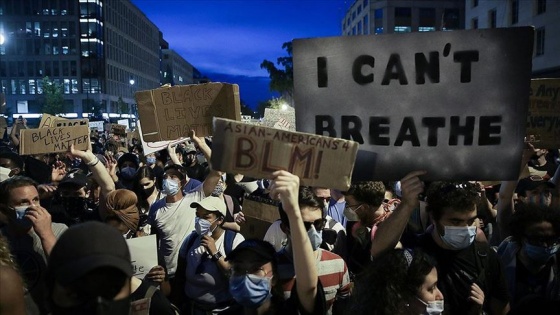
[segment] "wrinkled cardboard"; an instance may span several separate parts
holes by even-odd
[[[42,128],[32,129],[20,129],[20,155],[25,155],[60,152],[66,152],[70,148],[71,144],[75,144],[75,149],[80,150],[87,150],[89,146],[89,141],[90,131],[88,125],[76,125],[78,126]]]
[[[235,174],[243,174],[250,177],[271,179],[273,171],[280,170],[286,170],[300,177],[300,184],[305,185],[348,190],[359,144],[353,141],[295,132],[258,126],[220,118],[214,118],[214,134],[212,142],[212,167],[218,170]]]
[[[529,111],[527,119],[527,127],[526,134],[528,138],[532,136],[532,141],[527,141],[532,143],[535,148],[552,149],[556,149],[560,148],[560,79],[533,79],[531,82],[531,88],[529,106]]]
[[[235,84],[219,83],[207,83],[203,84],[163,87],[152,90],[136,92],[135,97],[138,106],[139,118],[142,124],[142,136],[145,142],[155,142],[167,140],[175,140],[182,137],[187,137],[191,129],[195,131],[197,136],[205,136],[212,135],[212,117],[220,117],[241,120],[240,109],[239,87]]]
[[[252,199],[248,197],[243,200],[243,212],[245,219],[245,223],[241,224],[241,230],[240,232],[246,239],[253,238],[263,239],[267,231],[271,224],[280,218],[278,210],[278,206],[271,203],[267,203]]]

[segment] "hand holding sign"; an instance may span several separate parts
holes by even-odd
[[[424,175],[428,172],[425,171],[414,171],[407,174],[401,181],[401,189],[402,193],[401,204],[406,204],[412,207],[418,206],[419,202],[418,196],[424,189],[424,185],[418,176]]]
[[[281,170],[273,173],[273,180],[270,186],[270,195],[274,198],[278,199],[282,202],[283,208],[289,216],[290,215],[294,214],[295,209],[299,209],[298,202],[298,196],[299,192],[300,180],[298,176],[294,175],[289,172]]]

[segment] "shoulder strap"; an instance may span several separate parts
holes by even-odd
[[[488,251],[490,250],[489,246],[485,243],[481,242],[475,240],[474,242],[476,254],[476,263],[479,270],[478,279],[480,283],[482,289],[486,292],[486,286],[488,282],[487,280],[490,279],[489,272],[490,274],[490,269],[488,265],[488,255],[489,255]]]
[[[231,196],[227,195],[224,194],[223,196],[226,202],[228,210],[231,216],[233,217],[234,213],[234,206],[233,201]]]
[[[158,289],[155,286],[151,285],[150,285],[147,290],[145,295],[144,298],[151,298],[156,291]]]
[[[225,252],[226,256],[233,250],[233,242],[237,234],[237,232],[230,230],[225,230],[224,247]]]
[[[186,250],[187,256],[197,237],[197,235],[196,231],[194,231],[188,236],[188,240],[186,246]]]

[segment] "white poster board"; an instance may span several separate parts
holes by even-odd
[[[126,240],[128,245],[131,256],[131,261],[133,268],[134,276],[143,279],[145,275],[149,272],[151,268],[158,265],[157,255],[156,240],[156,235],[148,235],[150,236],[139,237]]]

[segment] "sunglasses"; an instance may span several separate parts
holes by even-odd
[[[327,220],[323,218],[319,219],[318,219],[312,222],[303,222],[306,229],[308,231],[310,230],[312,225],[314,226],[316,231],[320,231],[325,227],[326,223]]]
[[[323,202],[330,203],[331,199],[330,195],[329,197],[319,197],[317,198],[323,201]]]

